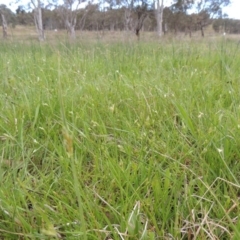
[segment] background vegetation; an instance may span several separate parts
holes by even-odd
[[[6,5],[0,4],[0,11],[2,18],[1,24],[5,23],[5,37],[11,33],[7,29],[7,25],[13,27],[18,25],[25,26],[35,26],[39,36],[39,40],[43,41],[45,37],[44,31],[51,30],[59,30],[66,29],[71,38],[75,38],[75,30],[80,31],[97,31],[102,32],[109,31],[113,32],[118,31],[135,32],[138,37],[140,30],[147,32],[156,32],[159,37],[165,34],[176,34],[183,33],[191,37],[195,32],[204,37],[206,29],[212,29],[216,33],[239,34],[240,30],[240,20],[233,19],[229,19],[227,15],[223,13],[223,7],[230,5],[231,0],[218,0],[190,1],[174,0],[170,6],[166,6],[166,1],[162,0],[142,0],[138,1],[134,0],[121,0],[117,1],[113,0],[106,0],[97,2],[89,1],[88,3],[83,0],[65,0],[61,2],[54,0],[47,1],[41,0],[30,0],[27,5],[26,2],[18,1],[19,5],[16,10],[12,12]]]

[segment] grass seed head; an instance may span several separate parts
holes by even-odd
[[[73,153],[73,138],[72,136],[67,129],[63,129],[63,141],[65,149],[67,153],[68,157],[72,157]]]

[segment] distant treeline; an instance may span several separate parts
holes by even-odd
[[[240,32],[240,20],[230,19],[215,19],[213,23],[213,29],[217,32],[223,31],[230,34],[239,34]]]
[[[182,32],[191,35],[192,32],[198,31],[202,31],[202,35],[204,35],[203,28],[212,24],[213,28],[215,32],[225,32],[231,34],[236,34],[240,33],[240,20],[236,20],[225,18],[212,19],[208,14],[204,12],[191,14],[181,11],[174,11],[174,9],[170,7],[165,7],[163,11],[163,16],[162,25],[164,33],[171,32],[175,33]],[[77,12],[77,21],[75,29],[78,30],[101,31],[109,30],[112,31],[119,31],[126,30],[126,7],[114,9],[107,8],[101,10],[98,4],[89,4],[83,9],[79,9]],[[0,7],[3,11],[8,24],[13,26],[18,25],[34,25],[34,15],[33,11],[26,11],[23,7],[19,6],[14,13],[4,5],[0,5]],[[65,22],[58,9],[52,9],[42,8],[42,15],[43,27],[45,30],[64,29],[66,28]],[[153,8],[147,8],[145,11],[146,17],[143,23],[142,29],[145,31],[156,31],[157,28],[156,13]],[[132,11],[129,20],[129,25],[128,30],[134,30],[138,15],[138,11]]]

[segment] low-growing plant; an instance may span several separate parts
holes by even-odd
[[[134,43],[68,43],[61,42],[53,44],[21,43],[5,43],[0,46],[1,55],[0,70],[0,143],[0,239],[184,239],[238,239],[240,235],[239,224],[239,165],[240,154],[239,89],[240,63],[239,46],[236,42],[224,39],[216,41],[206,40],[196,42]]]

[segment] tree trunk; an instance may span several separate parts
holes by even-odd
[[[131,10],[127,8],[125,10],[125,31],[128,32],[129,30],[130,25],[131,21]]]
[[[204,31],[202,23],[200,23],[201,35],[203,38],[204,36]]]
[[[7,38],[7,23],[5,17],[3,13],[1,13],[2,23],[3,34],[3,38]]]
[[[67,33],[69,34],[69,35],[71,39],[75,39],[76,36],[75,31],[76,21],[76,17],[72,17],[74,18],[70,20],[72,21],[70,22],[67,17],[66,22]]]
[[[191,26],[187,26],[186,28],[185,26],[185,35],[186,37],[188,33],[190,38],[192,37],[192,35]]]
[[[157,0],[156,18],[157,22],[157,33],[160,38],[162,35],[163,29],[162,25],[163,19],[163,11],[164,7],[163,4],[163,0],[161,0]],[[160,1],[161,1],[161,5],[160,2]]]
[[[163,31],[165,35],[168,31],[168,24],[165,22]]]
[[[36,29],[36,30],[38,34],[39,41],[44,41],[45,39],[44,28],[43,30],[42,16],[41,1],[39,0],[37,2],[37,7],[33,1],[32,0],[32,4],[33,4],[35,8],[34,9],[34,18]]]
[[[76,35],[75,31],[75,27],[73,26],[71,26],[70,29],[70,35],[71,39],[75,39]]]
[[[147,13],[139,13],[138,15],[138,19],[137,24],[135,30],[136,35],[138,38],[139,40],[140,36],[140,31],[143,25],[143,23],[146,17],[147,17]]]

